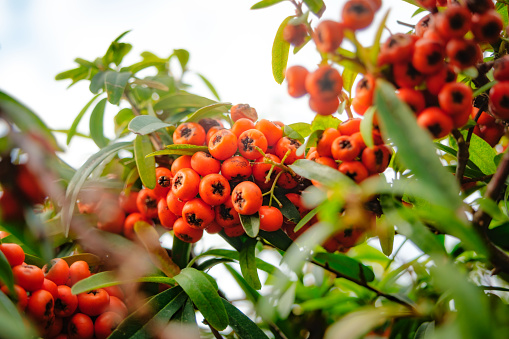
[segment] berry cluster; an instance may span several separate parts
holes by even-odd
[[[6,285],[1,287],[1,291],[13,300],[20,311],[25,313],[35,326],[41,337],[62,339],[69,338],[92,339],[90,338],[102,339],[107,338],[116,327],[128,315],[128,310],[124,302],[124,292],[117,286],[113,286],[94,290],[76,295],[72,294],[71,287],[80,280],[92,276],[87,262],[79,260],[74,262],[70,265],[64,260],[59,258],[54,259],[42,268],[25,263],[25,253],[19,245],[12,243],[1,243],[0,250],[11,265],[15,283],[14,288],[16,295],[13,296]]]

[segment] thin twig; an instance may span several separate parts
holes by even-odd
[[[414,29],[415,29],[415,25],[410,24],[397,20],[397,23],[404,26]]]
[[[452,133],[457,143],[458,147],[457,157],[456,178],[460,186],[463,182],[463,178],[467,163],[469,159],[469,144],[464,138],[463,134],[457,129],[453,129]]]

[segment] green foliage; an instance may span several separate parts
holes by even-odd
[[[291,15],[284,20],[279,27],[274,40],[272,50],[272,71],[275,81],[279,84],[281,84],[285,78],[284,73],[286,69],[289,54],[290,44],[283,39],[283,32],[285,27],[292,18]]]

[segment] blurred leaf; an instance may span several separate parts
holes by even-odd
[[[9,291],[15,295],[16,293],[14,289],[14,278],[12,270],[8,260],[2,251],[0,251],[0,279],[4,285],[8,287]]]
[[[285,291],[281,297],[279,298],[277,306],[277,310],[279,315],[282,319],[286,319],[290,314],[295,300],[296,282],[292,282],[289,287]]]
[[[67,188],[65,199],[61,212],[62,219],[62,223],[65,229],[65,235],[68,235],[71,219],[79,192],[87,179],[94,169],[113,154],[121,150],[132,146],[132,142],[121,142],[109,145],[93,155],[85,162],[81,168],[76,171]]]
[[[373,136],[373,121],[374,115],[376,112],[376,110],[374,106],[372,106],[365,112],[364,117],[361,121],[360,126],[360,131],[363,139],[367,147],[371,147],[374,145]]]
[[[184,144],[172,144],[166,146],[166,149],[150,153],[145,156],[149,157],[157,155],[170,155],[174,154],[183,155],[192,155],[197,152],[203,151],[207,152],[208,148],[207,146],[200,146]]]
[[[354,71],[349,68],[345,68],[343,71],[342,75],[343,83],[343,87],[346,91],[350,93],[350,97],[352,97],[352,88],[356,78],[357,78],[358,74],[358,73]]]
[[[317,253],[313,256],[313,260],[332,269],[337,272],[344,276],[349,277],[358,281],[365,282],[369,282],[373,281],[375,277],[373,271],[370,267],[364,265],[360,262],[343,254],[339,253]]]
[[[32,330],[30,322],[26,323],[21,316],[17,308],[13,303],[4,293],[0,293],[0,327],[2,330],[2,338],[9,339],[28,338],[32,338],[36,337]]]
[[[36,135],[39,135],[55,149],[59,151],[59,147],[55,138],[48,127],[45,124],[38,116],[27,107],[15,99],[4,92],[0,90],[0,112],[2,113],[2,117],[13,123],[23,132],[32,133]]]
[[[395,227],[391,224],[386,221],[384,216],[382,216],[377,223],[376,228],[376,234],[379,239],[380,245],[384,254],[388,256],[392,254],[394,242],[395,232]]]
[[[509,222],[506,222],[501,225],[487,230],[487,234],[489,238],[494,244],[507,251],[509,251]]]
[[[225,307],[222,302],[222,300],[219,296],[216,289],[206,276],[206,274],[193,268],[183,268],[180,273],[174,277],[177,282],[184,290],[211,326],[218,330],[224,330],[228,325],[228,318]]]
[[[377,59],[379,55],[380,51],[380,42],[382,35],[382,34],[386,27],[386,22],[388,18],[390,11],[391,10],[387,10],[387,11],[380,23],[376,33],[374,37],[374,43],[372,47],[370,49],[371,62],[373,65],[377,65]]]
[[[119,66],[123,59],[129,52],[132,48],[132,45],[127,43],[120,43],[121,38],[130,32],[130,30],[123,33],[112,42],[109,47],[102,59],[105,66],[109,66],[109,64],[113,62],[117,66]]]
[[[503,2],[498,2],[497,0],[496,9],[496,10],[501,17],[505,28],[509,23],[508,14],[508,10],[507,5]]]
[[[145,79],[136,79],[131,83],[137,85],[144,87],[143,86],[150,88],[152,88],[167,92],[169,90],[168,86],[158,81],[151,80]],[[148,91],[149,96],[151,95],[151,91]]]
[[[253,238],[257,236],[259,231],[260,222],[259,218],[258,213],[256,213],[252,215],[243,215],[239,214],[240,219],[242,226],[249,237]]]
[[[285,72],[289,55],[290,43],[283,39],[283,33],[284,29],[287,24],[293,17],[289,16],[283,21],[279,27],[274,40],[272,48],[272,72],[275,80],[278,84],[282,84],[283,80],[285,79]]]
[[[313,147],[317,145],[317,142],[323,133],[323,131],[319,130],[314,130],[309,136],[303,144],[297,149],[296,154],[298,156],[304,155],[307,148]]]
[[[66,144],[69,145],[71,140],[74,135],[76,135],[77,127],[82,118],[88,109],[92,104],[100,95],[101,94],[97,94],[85,105],[74,120],[68,132],[67,133],[67,137]]]
[[[256,305],[256,303],[260,300],[261,296],[255,289],[250,286],[242,276],[242,275],[237,272],[234,268],[229,265],[224,265],[225,267],[229,272],[235,280],[239,288],[245,293],[246,297],[246,299],[250,301],[254,304]]]
[[[231,107],[231,103],[227,102],[223,102],[225,103],[217,103],[206,106],[199,109],[190,116],[189,117],[186,121],[193,122],[197,122],[202,119],[204,118],[208,118],[216,116],[221,113],[225,113],[228,112],[229,108]]]
[[[156,229],[151,225],[143,221],[137,221],[133,227],[138,238],[147,250],[154,265],[167,275],[168,277],[173,278],[180,272],[180,268],[175,264],[169,256],[167,251],[161,246],[159,239],[159,235]]]
[[[99,93],[99,91],[105,87],[105,79],[106,73],[107,72],[103,71],[96,74],[94,76],[91,80],[89,88],[92,93],[95,94]]]
[[[111,334],[108,338],[111,339],[138,338],[147,338],[151,337],[151,326],[157,325],[160,322],[168,322],[171,317],[182,307],[188,298],[181,287],[177,286],[162,292],[149,299],[148,302],[126,318]]]
[[[209,80],[203,75],[199,73],[196,74],[202,79],[202,80],[210,91],[211,91],[215,98],[219,101],[221,100],[219,95],[215,88]],[[284,0],[280,0],[282,1]]]
[[[182,71],[186,71],[186,67],[190,57],[190,55],[188,51],[183,49],[174,49],[173,55],[175,55],[178,59],[182,69]]]
[[[494,201],[490,199],[486,198],[480,198],[475,201],[475,203],[479,204],[480,208],[487,213],[495,220],[501,220],[506,221],[509,219],[507,215],[504,214],[498,204]]]
[[[111,271],[105,271],[103,272],[95,273],[89,277],[79,281],[72,286],[72,293],[75,295],[97,289],[112,286],[131,283],[136,282],[150,282],[163,284],[174,285],[175,284],[175,280],[171,278],[163,276],[150,276],[140,277],[135,279],[123,280],[118,280],[115,272]]]
[[[107,101],[107,99],[105,98],[98,102],[98,103],[93,110],[90,117],[90,122],[89,126],[90,130],[90,135],[92,139],[99,148],[103,148],[107,145],[109,141],[104,135],[104,129],[103,125],[104,119],[104,113]]]
[[[307,123],[299,122],[300,123],[295,123],[288,125],[284,127],[286,128],[287,126],[289,127],[294,131],[298,133],[302,138],[306,138],[307,137],[311,134],[312,130],[311,129],[311,125]]]
[[[425,322],[420,325],[415,334],[414,339],[429,339],[433,338],[434,331],[435,325],[434,321],[430,322]]]
[[[268,339],[264,332],[250,319],[247,316],[226,300],[222,299],[225,309],[228,315],[229,323],[236,335],[241,339]]]
[[[114,105],[118,105],[123,94],[128,81],[131,77],[133,73],[127,72],[119,72],[107,71],[104,79],[105,85],[105,90],[108,96],[108,101]]]
[[[315,131],[318,130],[324,130],[328,128],[332,128],[337,129],[337,128],[341,122],[339,119],[331,115],[326,116],[317,114],[313,120],[311,126],[311,130]]]
[[[325,5],[323,1],[324,0],[303,0],[303,1],[311,11],[315,14],[320,18],[323,13],[325,9]]]
[[[315,180],[327,186],[331,187],[335,185],[340,183],[346,187],[353,187],[354,183],[351,179],[335,169],[329,167],[312,161],[303,159],[299,159],[289,166],[295,173],[303,177],[311,180]]]
[[[285,125],[283,128],[283,129],[284,136],[288,136],[286,137],[297,140],[301,142],[302,143],[304,142],[304,138],[301,134],[296,131],[289,125]]]
[[[263,0],[255,4],[251,7],[252,10],[257,9],[265,8],[284,1],[286,0]]]
[[[130,122],[135,116],[131,108],[123,108],[115,115],[114,119],[115,129],[115,133],[117,138],[123,135],[127,129]]]
[[[261,285],[257,270],[255,253],[255,249],[257,242],[255,239],[250,239],[245,245],[242,249],[239,254],[239,262],[241,269],[242,274],[244,278],[250,286],[257,290],[261,289]]]
[[[159,129],[173,126],[170,124],[166,123],[159,119],[159,118],[147,115],[140,115],[142,116],[137,116],[132,119],[128,126],[129,130],[136,134],[143,135],[149,134]]]
[[[430,188],[431,195],[428,198],[437,204],[455,210],[461,205],[461,200],[459,197],[459,188],[456,180],[452,180],[452,176],[445,170],[436,154],[431,138],[427,132],[417,125],[415,116],[410,110],[407,105],[403,103],[398,99],[393,86],[384,80],[378,79],[375,91],[375,100],[383,134],[391,136],[391,140],[397,148],[402,161],[414,174],[417,178]]]
[[[134,74],[146,68],[154,66],[160,71],[165,71],[169,58],[159,58],[154,54],[150,52],[141,52],[142,61],[131,65],[127,67],[122,68],[121,71],[129,71]]]
[[[273,232],[269,232],[261,230],[259,232],[259,236],[261,237],[279,249],[285,251],[289,248],[292,243],[292,241],[288,236],[283,230],[279,229],[279,230]],[[259,265],[257,266],[261,269]]]
[[[154,106],[154,110],[166,110],[178,108],[178,109],[185,108],[201,108],[210,105],[215,104],[218,102],[200,96],[188,93],[182,91],[178,93],[172,93],[165,96],[160,99]]]
[[[78,261],[85,261],[91,267],[92,267],[104,264],[103,263],[100,257],[91,253],[79,253],[68,256],[62,257],[60,258],[65,261],[69,266]]]
[[[155,167],[155,157],[145,157],[153,152],[153,146],[148,136],[142,135],[137,135],[134,141],[134,152],[136,163],[141,180],[144,186],[150,189],[154,188],[156,184]]]

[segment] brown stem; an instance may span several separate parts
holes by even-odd
[[[509,273],[509,257],[505,252],[501,250],[492,243],[488,236],[487,231],[492,218],[488,213],[481,209],[479,209],[474,213],[473,224],[487,247],[489,254],[489,259],[494,266],[496,272],[502,272]],[[506,186],[505,182],[509,174],[509,152],[506,152],[503,157],[500,164],[488,185],[484,197],[496,201],[500,201],[500,196]]]
[[[465,141],[464,137],[460,131],[455,128],[452,133],[458,145],[457,159],[456,178],[460,186],[463,182],[463,178],[466,166],[469,159],[469,142]]]
[[[475,178],[466,178],[461,182],[464,183],[469,183],[481,181],[485,181],[491,179],[493,176],[493,174],[489,175],[487,175]]]

